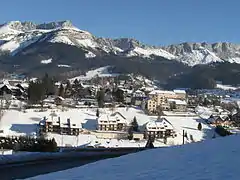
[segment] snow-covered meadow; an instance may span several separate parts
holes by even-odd
[[[56,112],[61,119],[65,119],[70,118],[72,122],[78,124],[80,123],[84,129],[95,131],[97,127],[96,112],[95,108],[67,109],[63,110],[62,108],[56,109],[47,109],[43,112],[39,112],[39,110],[35,109],[28,109],[24,111],[19,111],[19,109],[14,110],[14,109],[5,111],[0,123],[0,130],[3,130],[2,136],[15,136],[26,135],[35,136],[38,128],[38,123],[44,116],[49,117],[52,112]],[[187,117],[181,114],[177,115],[173,113],[168,113],[168,116],[163,116],[173,125],[175,132],[176,130],[177,137],[168,139],[168,144],[173,145],[182,144],[183,129],[187,135],[188,138],[185,139],[185,143],[191,142],[189,138],[191,134],[195,142],[196,141],[200,141],[205,139],[212,138],[214,131],[206,124],[196,115],[187,116]],[[146,141],[135,141],[111,139],[101,139],[97,138],[95,134],[81,134],[78,136],[63,135],[50,133],[48,135],[49,138],[54,138],[59,146],[76,146],[89,145],[93,146],[97,145],[107,147],[142,147],[146,145]],[[136,117],[138,123],[142,131],[144,126],[147,122],[157,120],[157,116],[149,116],[144,113],[141,109],[130,107],[132,108],[116,108],[115,110],[104,108],[100,110],[100,114],[110,114],[114,112],[119,112],[126,118],[129,123]],[[163,141],[157,139],[154,144],[156,146],[164,146]],[[201,122],[203,127],[203,131],[200,131],[196,128],[199,122]]]

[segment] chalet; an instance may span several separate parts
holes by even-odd
[[[149,121],[145,126],[145,131],[144,136],[145,138],[150,137],[158,138],[173,137],[174,135],[174,130],[173,126],[167,119],[163,118],[162,118],[155,121]]]
[[[240,111],[238,111],[238,112],[232,115],[231,118],[231,119],[234,123],[235,124],[239,126],[240,124]]]
[[[208,123],[214,126],[228,126],[232,125],[232,121],[230,120],[229,116],[215,116],[211,115],[207,120]]]
[[[64,97],[58,96],[54,99],[55,104],[58,105],[62,105],[64,100],[66,99],[62,98]]]
[[[29,85],[28,83],[17,83],[16,86],[17,87],[22,90],[22,91],[27,92]]]
[[[126,131],[127,129],[127,123],[126,119],[121,113],[117,112],[114,113],[110,115],[106,114],[104,114],[97,119],[98,125],[98,130],[103,131]]]
[[[0,87],[0,94],[1,96],[5,94],[12,94],[12,91],[10,86],[5,84],[1,84]]]
[[[5,94],[13,95],[14,96],[19,97],[23,95],[24,93],[21,89],[15,86],[12,86],[8,84],[0,84],[0,94],[1,96]]]
[[[39,126],[40,134],[45,133],[51,132],[54,133],[72,135],[79,135],[80,132],[82,128],[81,123],[76,123],[72,122],[70,118],[62,119],[54,112],[52,112],[49,118],[44,117],[39,123]]]

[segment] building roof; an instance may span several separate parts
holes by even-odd
[[[154,90],[149,93],[150,95],[159,94],[170,94],[174,95],[175,93],[172,91],[158,90]]]
[[[186,91],[184,90],[178,89],[173,90],[174,93],[182,94],[186,94]]]
[[[150,121],[147,123],[146,124],[146,129],[149,131],[159,131],[172,130],[174,129],[172,124],[166,119],[165,118],[161,118],[155,121],[154,120]]]
[[[126,119],[121,113],[117,112],[114,113],[110,115],[108,114],[102,114],[98,119],[98,123],[101,124],[102,124],[102,122],[99,121],[108,121],[103,123],[106,123],[114,123],[112,124],[116,123],[116,124],[120,123],[127,124],[127,120]]]
[[[173,99],[168,99],[168,102],[175,102],[177,106],[178,105],[187,105],[187,102],[185,100]]]

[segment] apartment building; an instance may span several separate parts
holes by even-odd
[[[147,107],[149,112],[152,113],[156,112],[158,107],[161,106],[162,110],[170,110],[170,105],[168,101],[168,99],[173,99],[186,100],[186,92],[183,90],[166,91],[162,90],[155,90],[149,93],[149,98],[147,102]]]
[[[127,126],[128,124],[126,119],[121,113],[117,112],[114,113],[110,115],[108,114],[104,114],[100,116],[97,120],[98,124],[98,130],[101,131],[125,131],[127,130]]]
[[[174,135],[174,128],[172,124],[167,120],[164,118],[162,118],[155,121],[149,121],[145,126],[145,130],[144,137],[146,138],[151,137],[159,139],[162,138],[169,137],[173,137]]]

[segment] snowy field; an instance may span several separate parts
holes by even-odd
[[[48,118],[53,111],[64,120],[70,118],[72,122],[78,124],[80,123],[84,129],[91,130],[96,130],[97,126],[96,115],[96,108],[83,108],[81,109],[67,109],[66,111],[62,111],[62,109],[49,109],[44,112],[40,112],[36,109],[29,109],[24,112],[16,110],[9,110],[5,111],[0,124],[0,130],[3,130],[2,136],[15,136],[26,135],[35,136],[39,121],[45,116]],[[201,120],[198,116],[193,116],[191,113],[191,117],[177,116],[165,116],[166,119],[173,125],[178,137],[173,138],[168,138],[168,145],[177,145],[182,143],[183,129],[187,134],[187,138],[185,140],[186,143],[191,142],[189,138],[191,134],[195,142],[196,141],[200,141],[205,139],[212,138],[213,134],[213,130]],[[78,136],[62,135],[49,133],[48,136],[50,138],[54,138],[59,146],[78,146],[89,145],[94,146],[96,145],[108,147],[142,147],[146,145],[146,141],[140,141],[138,142],[126,140],[108,139],[98,139],[95,135],[91,134],[81,134]],[[147,122],[157,120],[157,116],[149,116],[145,114],[142,110],[135,108],[117,108],[113,111],[109,109],[105,108],[100,110],[100,114],[110,114],[114,112],[120,112],[126,119],[130,123],[135,116],[139,125],[139,129],[142,130],[144,126]],[[164,146],[163,141],[158,140],[153,144],[156,146]],[[199,122],[203,123],[203,130],[199,131],[197,128]]]
[[[194,143],[183,146],[178,146],[162,149],[155,149],[127,155],[117,158],[104,160],[96,162],[79,167],[71,169],[30,178],[32,180],[54,180],[67,179],[72,180],[76,179],[93,180],[101,179],[128,180],[160,179],[169,180],[224,180],[228,179],[235,180],[239,180],[239,175],[240,155],[239,157],[240,148],[239,139],[239,135],[229,137],[219,138],[198,143]]]

